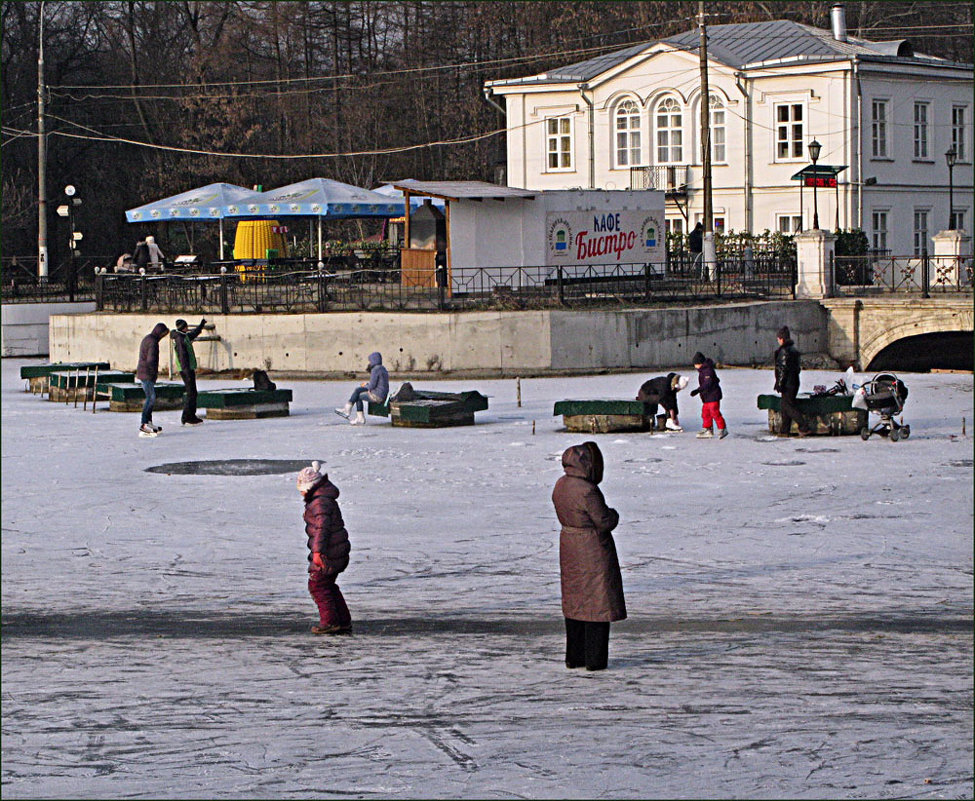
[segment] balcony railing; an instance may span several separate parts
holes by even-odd
[[[839,257],[834,258],[834,274],[835,294],[842,296],[852,296],[888,293],[919,294],[926,298],[931,294],[960,293],[971,293],[973,288],[973,256],[933,256],[929,254],[902,256],[868,254],[863,256]]]
[[[686,194],[686,189],[689,177],[689,165],[664,165],[658,166],[634,167],[630,169],[630,188],[640,190],[660,190],[672,194]]]

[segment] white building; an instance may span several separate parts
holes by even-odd
[[[972,230],[973,66],[915,53],[908,41],[872,42],[847,35],[842,6],[834,6],[832,32],[786,21],[711,26],[707,30],[714,229],[791,232],[813,227],[813,191],[792,177],[811,163],[807,146],[815,138],[823,147],[817,164],[846,168],[838,172],[836,186],[816,189],[820,228],[863,228],[873,247],[901,255],[931,251],[931,236],[948,227]],[[667,190],[667,228],[685,231],[703,217],[699,32],[694,30],[664,40],[634,46],[542,74],[486,83],[485,97],[503,96],[507,123],[507,183],[536,191],[567,188],[658,188]],[[954,218],[949,224],[949,171],[944,154],[953,146],[957,155],[952,177]]]

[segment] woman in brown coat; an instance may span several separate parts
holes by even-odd
[[[566,667],[573,668],[585,666],[589,670],[602,670],[607,666],[610,622],[626,619],[621,572],[612,533],[619,521],[619,514],[607,505],[598,485],[603,477],[603,457],[595,441],[567,448],[561,457],[565,475],[556,482],[552,497],[561,526],[560,551],[562,606],[566,624]]]

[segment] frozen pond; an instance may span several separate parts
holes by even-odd
[[[971,374],[900,374],[910,390],[904,417],[913,430],[907,442],[852,437],[770,438],[755,396],[772,390],[770,370],[720,370],[729,438],[697,441],[700,403],[681,393],[682,434],[595,434],[607,461],[603,492],[622,517],[616,535],[630,619],[612,626],[609,669],[599,674],[564,669],[558,568],[558,529],[550,499],[564,447],[591,437],[566,433],[552,406],[563,398],[631,397],[650,373],[522,380],[522,407],[517,406],[515,380],[412,381],[418,389],[479,390],[491,399],[475,426],[435,430],[395,428],[379,417],[353,428],[331,411],[346,399],[353,382],[277,380],[295,393],[290,417],[178,426],[179,412],[157,412],[158,439],[137,438],[138,415],[77,409],[24,393],[17,359],[2,360],[2,789],[4,798],[905,798],[973,798],[973,380]],[[308,632],[317,615],[306,587],[306,548],[294,467],[318,458],[337,487],[352,543],[351,564],[340,580],[356,624],[351,638],[316,638]],[[838,373],[805,371],[802,387],[832,383]],[[246,385],[232,380],[201,380],[200,389]]]

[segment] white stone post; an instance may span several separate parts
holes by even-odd
[[[796,298],[827,298],[833,296],[834,286],[834,271],[832,267],[832,258],[834,254],[836,236],[827,231],[819,229],[800,231],[795,236],[797,251],[797,273]]]
[[[933,271],[929,278],[931,287],[954,288],[973,285],[971,272],[972,258],[971,236],[962,230],[943,230],[932,237],[934,245]]]

